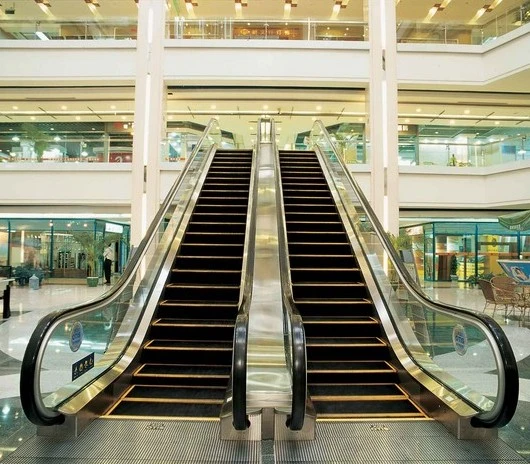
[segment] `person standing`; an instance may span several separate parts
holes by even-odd
[[[103,254],[104,262],[104,268],[105,284],[110,284],[110,283],[112,264],[114,260],[114,251],[110,242],[105,249]]]

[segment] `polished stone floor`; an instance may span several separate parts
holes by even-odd
[[[19,383],[19,372],[24,351],[29,338],[39,319],[47,313],[75,303],[93,299],[108,289],[102,286],[94,288],[72,285],[45,285],[36,291],[25,287],[13,287],[11,301],[11,317],[7,319],[0,319],[0,461],[14,450],[22,443],[35,434],[35,428],[25,418],[18,399]],[[523,457],[530,462],[530,323],[504,317],[503,312],[498,312],[495,318],[503,327],[514,350],[518,363],[520,378],[520,391],[518,407],[514,418],[509,425],[500,430],[499,434],[502,440]],[[428,286],[424,290],[430,297],[462,307],[482,311],[484,307],[484,299],[480,290],[461,287],[439,286]],[[491,310],[486,311],[491,315]]]

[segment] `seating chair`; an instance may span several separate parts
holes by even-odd
[[[495,296],[492,285],[490,280],[484,279],[478,279],[477,282],[482,292],[485,299],[485,304],[482,312],[486,312],[488,305],[493,305],[493,317],[499,304],[503,305],[505,310],[507,309],[505,303],[499,303],[495,300]]]
[[[508,313],[508,307],[514,309],[519,299],[518,293],[519,285],[514,279],[508,276],[495,276],[490,280],[496,304],[505,305],[505,317]]]

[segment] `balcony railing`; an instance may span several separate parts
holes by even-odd
[[[368,41],[368,23],[359,19],[350,21],[306,19],[302,20],[268,19],[237,19],[233,18],[191,19],[178,17],[166,22],[166,39],[264,40],[346,41]],[[453,22],[449,23],[413,21],[398,17],[396,27],[398,43],[464,44],[475,45],[484,44],[516,29],[530,21],[530,2],[526,1],[502,13],[487,13],[493,19],[483,24],[474,24]],[[0,19],[0,40],[133,40],[137,38],[137,18],[126,18],[118,20],[104,20],[100,21],[88,20],[69,21],[56,20],[38,21],[27,19]]]

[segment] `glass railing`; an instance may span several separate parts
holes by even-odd
[[[76,21],[68,20],[49,20],[11,19],[0,20],[0,40],[111,40],[131,40],[137,38],[137,18],[128,18],[121,20],[103,20],[99,21],[91,20],[80,20]]]
[[[345,228],[357,237],[372,280],[381,298],[381,303],[386,309],[382,321],[386,331],[397,335],[393,343],[394,352],[399,356],[404,349],[407,354],[400,359],[411,373],[426,387],[460,415],[473,417],[472,424],[484,427],[502,426],[510,420],[517,406],[518,388],[518,374],[514,355],[505,334],[494,320],[483,314],[435,302],[426,297],[414,279],[405,268],[365,197],[339,157],[322,123],[316,122],[311,133],[311,141],[327,167],[331,180],[330,186],[339,199],[338,206],[346,221]],[[410,368],[411,360],[420,370]]]
[[[368,41],[368,22],[361,20],[328,20],[312,18],[302,19],[284,19],[278,18],[256,19],[223,18],[191,19],[177,17],[167,21],[165,27],[165,36],[170,39],[265,40],[351,41]],[[466,22],[438,22],[435,18],[429,22],[423,21],[413,21],[399,17],[399,6],[396,28],[398,43],[460,44],[467,45],[478,45],[487,43],[520,27],[530,21],[530,6],[526,1],[498,14],[496,10],[486,13],[490,21],[480,24],[470,24]],[[39,21],[28,19],[0,19],[0,40],[137,40],[137,17],[111,20],[51,20]]]
[[[186,225],[186,211],[198,186],[205,175],[205,166],[212,155],[213,149],[220,141],[220,131],[216,120],[211,120],[177,182],[171,189],[145,236],[136,250],[118,283],[107,293],[94,301],[64,310],[59,310],[43,318],[32,335],[25,353],[21,373],[21,400],[24,410],[31,421],[39,425],[49,425],[62,422],[65,418],[58,411],[58,406],[98,380],[98,389],[115,379],[125,367],[138,346],[140,334],[147,329],[142,322],[144,313],[155,303],[149,301],[157,282],[166,277],[163,273],[163,266],[175,237]]]

